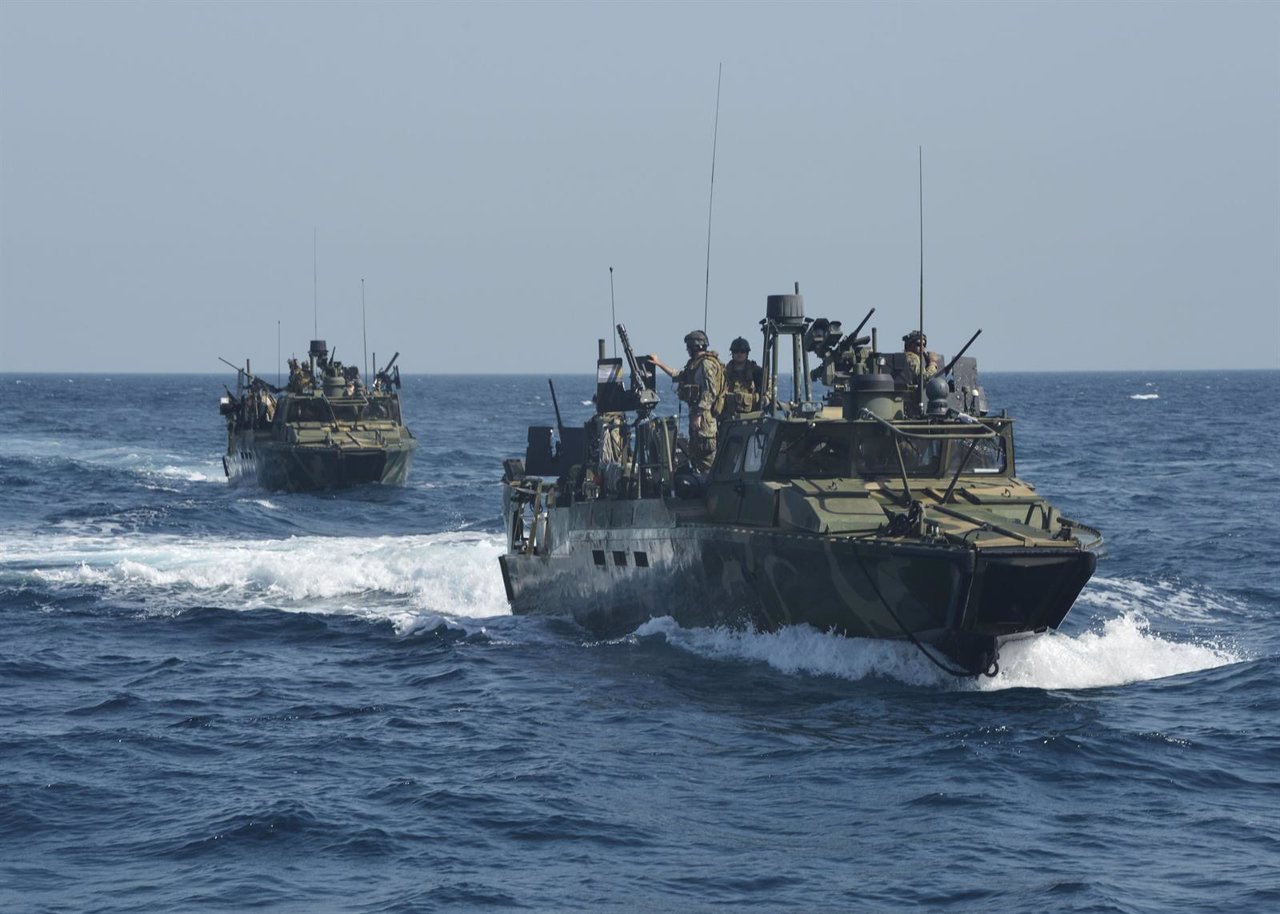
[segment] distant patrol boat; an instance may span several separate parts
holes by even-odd
[[[506,461],[504,479],[506,552],[499,558],[507,597],[515,614],[568,615],[598,637],[619,637],[653,617],[670,616],[683,626],[751,626],[766,631],[797,623],[852,637],[905,640],[954,676],[996,675],[1001,644],[1059,626],[1094,571],[1103,535],[1064,516],[1016,474],[1012,417],[989,414],[974,359],[957,356],[928,381],[919,378],[928,353],[880,352],[872,335],[844,334],[838,321],[807,318],[797,293],[768,296],[764,329],[764,409],[722,422],[715,464],[704,478],[689,472],[674,417],[657,417],[653,365],[634,357],[623,326],[618,326],[632,377],[629,389],[621,383],[623,360],[599,357],[595,416],[581,428],[544,425],[529,428],[525,458]],[[793,399],[781,403],[776,396],[780,354],[792,351]],[[823,401],[813,399],[813,380],[830,388]]]
[[[330,358],[325,340],[312,340],[307,361],[290,360],[290,380],[283,390],[252,374],[247,360],[244,369],[226,362],[237,371],[236,392],[223,394],[219,408],[227,423],[227,450],[222,462],[228,479],[247,478],[270,490],[303,491],[345,488],[364,484],[403,485],[418,443],[402,420],[399,396],[400,378],[395,355],[384,368],[376,372],[373,387],[365,387],[357,369]]]

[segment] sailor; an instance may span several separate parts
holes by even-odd
[[[296,393],[300,393],[302,388],[301,381],[301,370],[297,358],[290,357],[287,361],[289,372],[289,377],[286,388],[289,392]]]
[[[919,383],[922,363],[924,366],[923,380],[927,381],[936,375],[942,367],[941,357],[937,353],[927,350],[927,338],[920,330],[914,330],[903,336],[906,365],[906,377],[903,379],[909,387]]]
[[[624,464],[629,463],[629,457],[627,444],[628,432],[625,413],[617,412],[607,412],[600,415],[602,433],[601,448],[601,462]]]
[[[715,352],[708,349],[709,339],[703,330],[693,330],[683,338],[689,358],[684,369],[678,372],[661,362],[656,355],[649,356],[653,363],[676,380],[679,399],[689,405],[689,457],[694,470],[699,473],[708,473],[714,463],[718,427],[716,417],[723,409],[725,394],[724,366]]]
[[[314,381],[307,366],[302,363],[296,358],[289,358],[288,363],[290,373],[287,390],[293,393],[301,393],[314,386]]]
[[[725,394],[724,407],[719,417],[722,420],[732,419],[743,414],[756,411],[761,408],[763,386],[763,370],[757,363],[748,359],[750,344],[744,337],[738,337],[730,344],[731,360],[725,367]]]

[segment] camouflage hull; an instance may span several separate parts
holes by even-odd
[[[916,640],[939,651],[964,672],[976,675],[991,668],[1004,639],[1057,627],[1094,571],[1095,554],[1071,546],[986,549],[875,537],[832,536],[723,525],[680,517],[680,506],[655,500],[582,504],[548,511],[540,549],[513,550],[499,559],[512,612],[569,616],[600,638],[626,634],[651,617],[671,616],[683,626],[750,625],[765,631],[800,623],[852,637]]]
[[[229,478],[252,480],[267,490],[292,492],[338,489],[370,484],[403,485],[411,465],[417,441],[407,439],[393,447],[371,447],[320,445],[294,445],[272,441],[245,441],[230,454],[224,456],[224,468]]]

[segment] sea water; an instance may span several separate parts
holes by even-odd
[[[1005,647],[996,678],[953,681],[906,644],[845,639],[802,627],[766,633],[683,628],[662,617],[617,640],[599,641],[563,620],[510,616],[499,572],[502,458],[522,455],[528,423],[555,423],[544,376],[406,376],[404,416],[421,443],[406,487],[317,494],[270,493],[223,479],[222,376],[0,375],[0,910],[36,912],[273,911],[1259,911],[1280,909],[1280,396],[1280,372],[988,374],[990,404],[1016,416],[1018,471],[1068,515],[1105,531],[1108,544],[1097,571],[1059,632]],[[592,377],[555,378],[566,423],[589,416]]]

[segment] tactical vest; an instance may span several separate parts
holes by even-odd
[[[748,360],[740,367],[732,361],[725,368],[725,379],[726,395],[724,403],[724,415],[734,416],[760,409],[761,394],[758,384],[760,368],[754,361]]]
[[[714,351],[705,351],[690,359],[677,378],[677,392],[679,399],[688,404],[691,410],[697,409],[702,396],[702,388],[698,381],[699,369],[709,387],[713,400],[711,411],[713,416],[717,415],[723,410],[726,395],[724,366]]]

